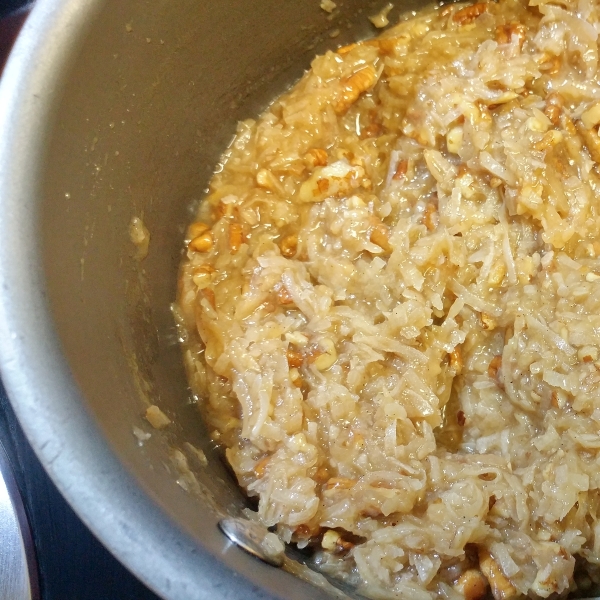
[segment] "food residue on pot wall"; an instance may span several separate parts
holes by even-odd
[[[137,249],[136,257],[138,260],[142,260],[146,258],[149,249],[150,235],[149,231],[144,224],[141,218],[134,216],[131,220],[129,227],[129,231],[130,239]]]

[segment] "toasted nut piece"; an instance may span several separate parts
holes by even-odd
[[[600,138],[598,134],[595,130],[586,128],[581,121],[578,121],[576,126],[592,159],[597,163],[600,163]]]
[[[282,190],[280,183],[270,170],[263,168],[258,171],[256,175],[256,181],[259,186],[267,190],[274,192],[281,192]]]
[[[502,262],[498,261],[491,269],[488,278],[488,282],[491,286],[498,287],[502,282],[506,273],[506,265]]]
[[[229,243],[230,249],[232,254],[236,254],[242,244],[244,240],[243,235],[242,225],[238,223],[230,223],[229,228]]]
[[[505,44],[511,42],[513,34],[516,34],[518,38],[520,48],[522,49],[525,40],[526,30],[525,26],[517,22],[511,22],[511,23],[500,25],[496,28],[496,42],[499,44]]]
[[[490,315],[486,313],[482,312],[480,316],[481,323],[484,330],[494,330],[497,326],[497,321]]]
[[[365,177],[364,168],[351,165],[345,160],[339,160],[323,167],[316,167],[312,173],[300,186],[295,197],[302,203],[308,203],[321,202],[328,197],[340,197],[348,195],[351,191],[360,185],[360,181]]]
[[[288,258],[292,258],[297,253],[298,236],[294,234],[286,236],[281,240],[280,245],[280,249],[282,256]]]
[[[208,230],[191,240],[188,247],[193,251],[202,252],[209,252],[212,248],[214,243],[213,238],[212,232]]]
[[[323,549],[330,551],[334,551],[337,547],[337,542],[340,537],[339,533],[333,530],[327,530],[323,536],[321,544]]]
[[[262,187],[267,189],[271,189],[271,173],[266,169],[260,169],[256,175],[256,181],[258,185]]]
[[[488,581],[495,600],[510,600],[517,597],[518,593],[516,589],[509,580],[502,572],[500,568],[486,548],[479,548],[479,561],[481,571]]]
[[[280,305],[289,305],[294,303],[293,299],[288,290],[285,286],[281,285],[277,292],[277,300]]]
[[[561,116],[561,123],[564,128],[568,134],[573,136],[577,135],[577,129],[572,121],[567,114],[563,113]]]
[[[333,340],[326,338],[319,343],[320,349],[322,349],[323,353],[318,355],[314,360],[313,363],[319,371],[327,371],[337,360],[338,356]]]
[[[302,524],[295,529],[294,532],[298,537],[306,539],[317,536],[320,532],[321,528],[318,524],[310,526],[306,524]]]
[[[563,140],[563,134],[558,130],[553,129],[549,131],[545,134],[541,140],[533,144],[533,148],[536,150],[542,151],[550,149]]]
[[[464,7],[456,12],[453,16],[453,20],[460,25],[464,25],[470,23],[487,10],[487,3],[477,3],[472,5]]]
[[[397,180],[404,178],[407,172],[408,168],[408,159],[403,159],[399,161],[392,179]]]
[[[342,89],[340,98],[334,107],[335,112],[339,115],[343,114],[357,101],[361,94],[372,88],[376,82],[377,76],[375,69],[370,65],[361,69],[352,75],[342,81]]]
[[[446,135],[446,142],[448,151],[454,154],[458,154],[462,147],[463,141],[463,126],[456,126],[451,129]]]
[[[290,379],[295,387],[302,387],[303,383],[304,383],[299,371],[298,368],[291,368],[289,372]]]
[[[324,194],[329,190],[329,186],[330,184],[328,179],[322,178],[324,179],[318,179],[316,182],[319,194]]]
[[[547,103],[545,108],[544,113],[556,127],[560,123],[561,107],[555,104]]]
[[[496,36],[495,41],[499,44],[508,44],[511,40],[511,35],[507,24],[502,25],[498,25],[496,28]]]
[[[351,542],[344,540],[340,534],[333,530],[327,530],[324,535],[321,544],[324,550],[334,553],[342,553],[347,552],[355,546]]]
[[[202,295],[206,298],[212,307],[212,308],[216,310],[216,300],[214,290],[210,288],[206,288],[202,290]]]
[[[204,289],[210,285],[212,281],[211,275],[214,271],[213,267],[209,265],[203,265],[194,268],[193,271],[192,279],[194,283],[198,289]]]
[[[235,212],[239,210],[237,206],[233,203],[220,201],[214,211],[215,219],[219,219],[223,217],[231,217]]]
[[[361,139],[365,139],[380,136],[382,132],[381,126],[377,123],[373,122],[368,125],[361,130],[361,136],[360,134]]]
[[[376,39],[370,41],[379,47],[380,54],[388,55],[394,53],[397,48],[408,44],[412,38],[411,34],[405,32],[393,37],[376,38]]]
[[[428,203],[425,208],[423,217],[423,221],[429,232],[430,231],[434,231],[437,227],[437,209],[435,205],[431,203]]]
[[[271,457],[269,456],[265,456],[256,463],[253,470],[255,474],[258,479],[262,478],[266,474],[266,469]]]
[[[326,150],[319,148],[314,148],[309,150],[306,154],[304,158],[305,161],[309,167],[326,166],[328,163],[328,156]]]
[[[388,227],[382,223],[380,223],[373,227],[370,234],[370,241],[375,244],[381,247],[386,253],[390,253],[393,250],[389,242],[389,237],[390,233]]]
[[[498,380],[498,373],[502,366],[502,356],[497,354],[491,361],[488,367],[488,376],[493,379]]]
[[[145,417],[152,426],[156,429],[162,429],[169,425],[171,421],[162,411],[159,407],[155,405],[150,405],[147,409],[145,413]]]
[[[486,594],[488,587],[488,581],[478,569],[468,569],[460,576],[455,587],[456,590],[463,594],[466,600],[481,600]]]
[[[325,486],[326,489],[349,489],[353,487],[357,483],[356,480],[345,478],[333,477],[335,478],[330,478],[327,482]]]
[[[194,283],[198,289],[204,289],[211,284],[211,278],[210,274],[202,271],[197,272],[199,273],[194,273],[192,279]]]
[[[600,123],[600,103],[596,103],[589,109],[584,112],[581,116],[581,120],[583,124],[586,128],[590,129],[596,126]]]
[[[550,75],[554,75],[560,71],[561,63],[561,58],[558,56],[554,56],[550,55],[542,62],[539,66],[539,70]]]
[[[518,93],[511,91],[506,91],[501,94],[501,96],[489,101],[487,107],[490,111],[495,110],[499,105],[506,104],[511,101],[519,97]],[[490,116],[488,111],[487,116]]]
[[[304,359],[303,354],[299,352],[288,347],[287,354],[287,358],[288,364],[290,368],[297,368],[302,366]]]
[[[188,228],[188,235],[190,239],[194,239],[210,229],[208,225],[202,222],[193,222]]]
[[[329,480],[329,472],[327,468],[325,467],[319,467],[314,476],[314,480],[318,483],[324,483]]]
[[[586,363],[594,362],[598,360],[598,349],[593,346],[585,346],[580,348],[578,352],[578,358]]]
[[[462,353],[460,346],[456,346],[450,354],[450,367],[454,369],[456,374],[457,375],[461,373],[464,366],[463,358]]]

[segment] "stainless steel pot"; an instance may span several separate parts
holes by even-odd
[[[327,598],[330,593],[257,560],[227,542],[216,526],[222,514],[238,514],[246,502],[209,441],[196,408],[190,401],[169,305],[174,300],[183,231],[219,157],[234,133],[236,120],[254,116],[301,74],[316,52],[373,33],[366,17],[385,3],[344,0],[331,20],[319,7],[319,0],[151,0],[39,0],[9,59],[0,88],[0,357],[2,377],[23,428],[49,474],[84,522],[124,564],[164,598],[179,600],[284,598],[288,599]],[[131,428],[151,430],[141,416],[149,402],[158,404],[174,422],[140,446]],[[142,216],[151,234],[150,253],[143,263],[136,262],[127,229],[132,216]],[[185,449],[185,441],[203,449],[209,460],[205,468],[189,459],[190,474],[177,469],[173,451]]]

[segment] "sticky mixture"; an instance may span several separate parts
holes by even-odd
[[[243,122],[187,234],[176,312],[186,336],[185,359],[190,381],[214,438],[222,446],[244,492],[258,500],[258,519],[285,540],[311,552],[318,569],[352,584],[369,599],[501,599],[585,596],[598,583],[600,555],[600,266],[598,5],[588,1],[501,0],[497,3],[453,4],[424,11],[372,39],[319,55],[301,81],[257,119]]]

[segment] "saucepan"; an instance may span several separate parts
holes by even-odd
[[[384,1],[342,0],[332,14],[322,10],[318,0],[127,0],[38,0],[7,64],[0,88],[0,355],[2,377],[21,424],[41,462],[76,512],[113,554],[160,596],[172,600],[285,598],[291,600],[345,595],[303,565],[304,557],[288,548],[283,569],[262,562],[230,542],[217,527],[224,517],[242,517],[248,503],[211,442],[185,379],[177,333],[169,307],[175,298],[184,229],[202,198],[210,175],[234,133],[237,121],[258,115],[270,101],[300,77],[315,54],[375,33],[367,17],[382,8]],[[142,261],[130,239],[129,226],[133,217],[141,218],[150,233],[149,253]],[[171,421],[163,430],[154,430],[143,416],[149,405],[158,405]],[[418,7],[418,0],[402,0],[391,15]]]

